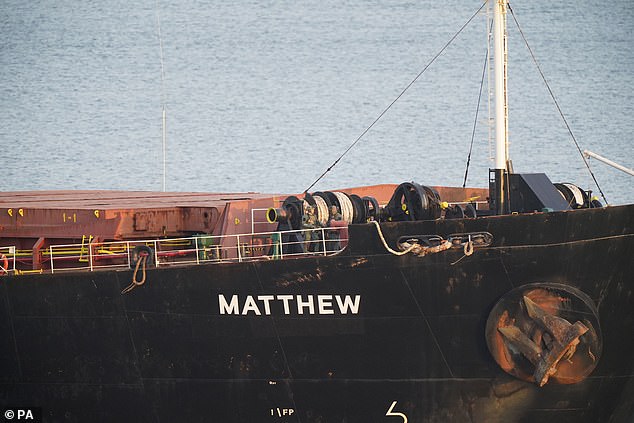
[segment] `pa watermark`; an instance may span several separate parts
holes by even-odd
[[[10,422],[27,422],[38,423],[42,421],[42,409],[39,407],[1,407],[1,413],[2,419],[0,419],[3,423]]]

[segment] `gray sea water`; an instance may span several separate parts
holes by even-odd
[[[41,189],[113,189],[162,190],[163,173],[161,118],[163,103],[167,109],[166,188],[172,191],[225,191],[302,192],[363,132],[482,4],[479,0],[411,1],[330,0],[312,1],[126,1],[3,0],[0,4],[0,134],[2,191]],[[580,146],[632,168],[634,163],[634,2],[517,0],[510,3]],[[486,50],[486,18],[481,13],[383,118],[313,190],[412,180],[424,184],[462,186]],[[511,154],[516,172],[546,172],[554,182],[567,181],[597,191],[519,35],[513,20],[509,15],[509,86]],[[481,105],[468,182],[469,186],[486,186],[490,164],[486,96]],[[610,204],[634,202],[633,178],[593,160],[589,162]],[[164,86],[161,82],[159,21],[164,59]]]

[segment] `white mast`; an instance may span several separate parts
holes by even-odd
[[[506,43],[506,18],[507,0],[492,0],[494,4],[494,50],[495,96],[495,132],[496,136],[495,173],[495,198],[496,210],[499,215],[505,213],[506,205],[505,197],[506,187],[506,176],[508,159],[507,108],[506,79],[506,58],[507,54]]]
[[[507,0],[494,0],[494,54],[495,88],[495,102],[496,146],[495,169],[507,169],[506,161],[508,157],[507,148],[507,109],[506,86],[506,8]]]

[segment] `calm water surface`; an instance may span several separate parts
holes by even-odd
[[[179,2],[106,0],[91,2],[4,0],[0,6],[0,133],[3,191],[39,189],[162,189],[161,104],[167,105],[167,189],[175,191],[229,191],[302,192],[353,142],[482,4],[475,0],[419,1],[244,1],[232,2],[184,0]],[[511,5],[581,146],[634,168],[634,3],[630,0],[569,2],[519,0]],[[315,189],[331,189],[368,184],[414,180],[424,184],[461,185],[471,137],[486,48],[486,19],[481,13],[409,91]],[[553,181],[569,181],[597,191],[513,24],[509,19],[509,84],[511,153],[516,171],[547,172]],[[491,162],[486,122],[488,102],[482,100],[468,185],[485,187]],[[610,203],[634,202],[633,178],[592,160],[591,165]],[[162,90],[157,16],[160,22],[164,52],[165,85]]]

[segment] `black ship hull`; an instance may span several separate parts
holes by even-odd
[[[4,342],[0,357],[0,404],[6,407],[40,407],[44,421],[101,421],[310,422],[573,421],[577,422],[632,421],[634,410],[634,260],[634,206],[464,219],[390,223],[380,226],[389,246],[402,237],[481,233],[492,234],[491,245],[475,248],[472,256],[455,248],[422,257],[411,254],[397,256],[386,251],[373,224],[350,225],[348,248],[336,256],[149,269],[145,284],[122,296],[121,291],[131,283],[132,271],[7,276],[0,283],[0,335]],[[598,310],[602,348],[596,367],[586,379],[574,384],[548,383],[544,386],[514,378],[501,370],[487,347],[486,322],[496,303],[514,289],[546,283],[572,287],[588,295]]]

